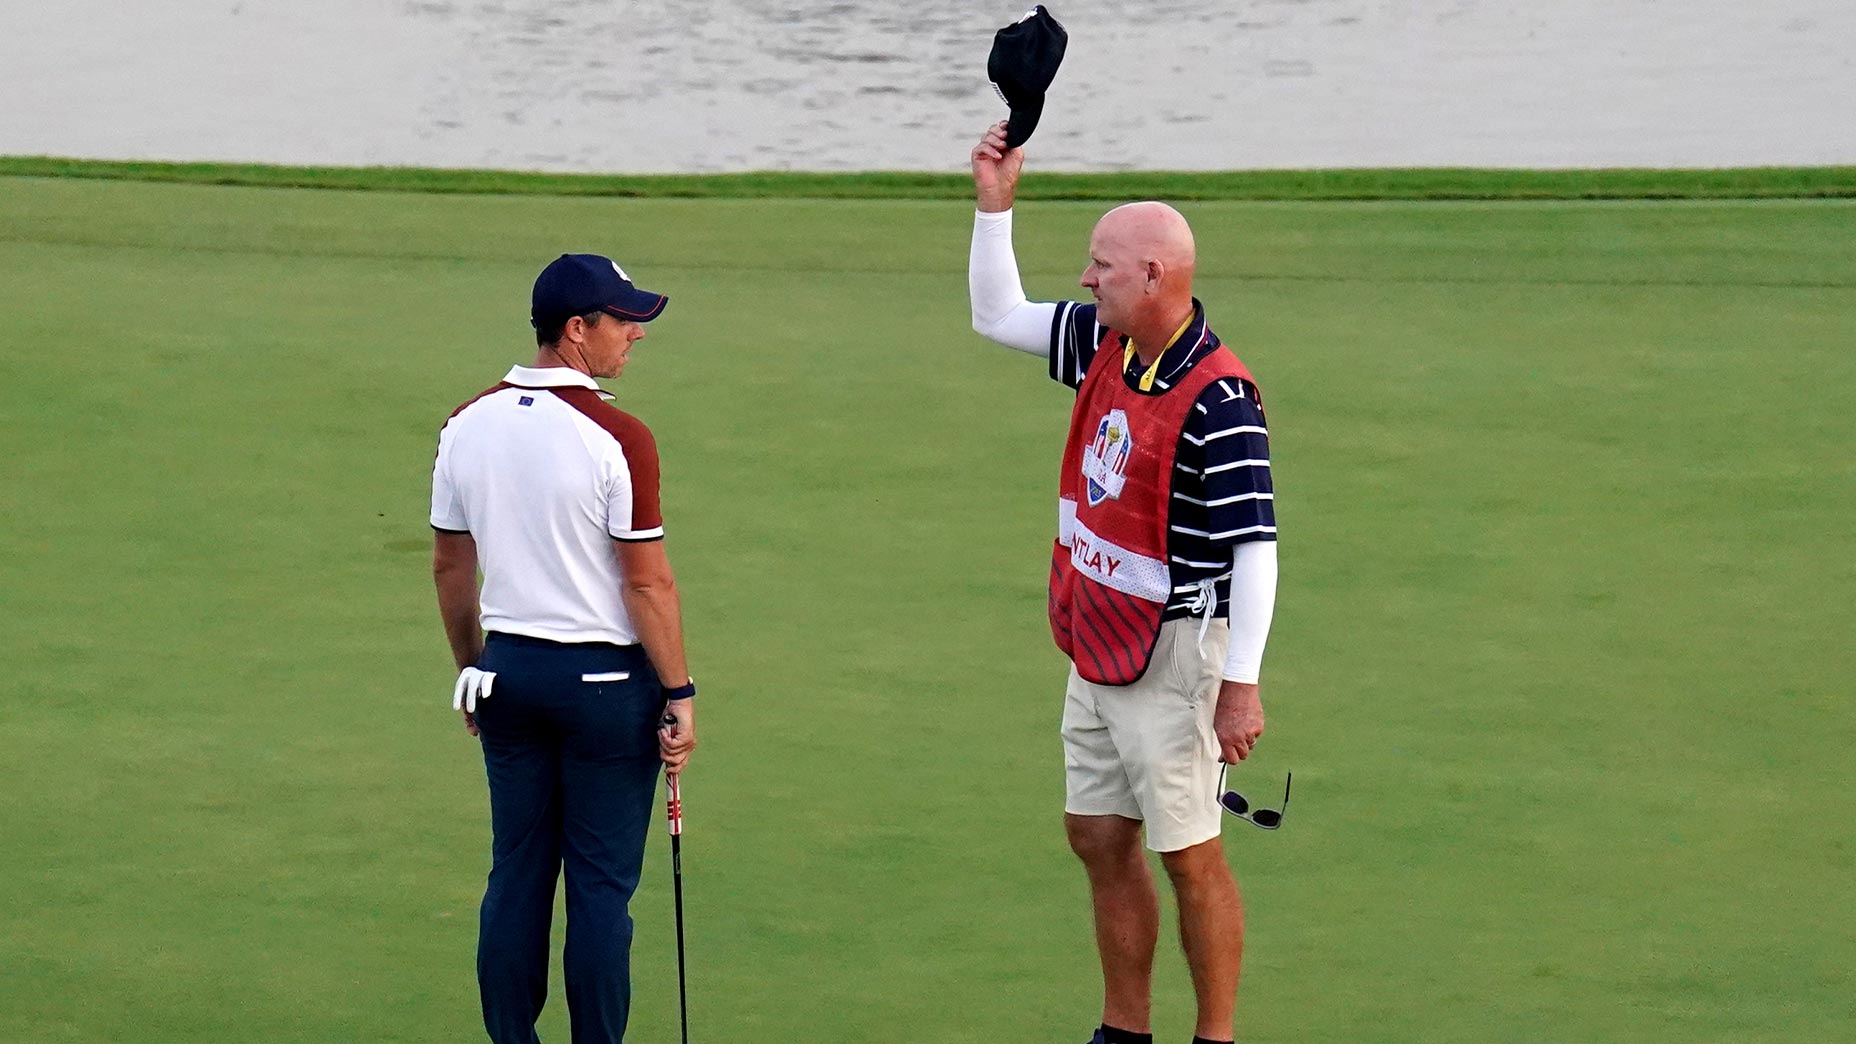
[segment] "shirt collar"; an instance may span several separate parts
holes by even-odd
[[[1193,316],[1180,334],[1163,352],[1156,374],[1158,383],[1169,386],[1176,381],[1189,367],[1194,358],[1195,353],[1209,337],[1207,321],[1202,303],[1195,296],[1192,300]],[[1129,372],[1139,377],[1138,359],[1129,364]]]
[[[614,396],[602,390],[592,377],[566,366],[548,367],[531,367],[515,365],[504,378],[503,382],[515,387],[533,389],[541,389],[563,387],[578,387],[593,390],[607,400]]]

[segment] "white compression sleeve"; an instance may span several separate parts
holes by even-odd
[[[1278,576],[1277,543],[1271,539],[1239,543],[1234,553],[1229,602],[1230,639],[1223,674],[1223,679],[1254,684],[1259,680],[1261,663],[1272,617]]]
[[[1024,293],[1012,245],[1012,211],[992,213],[976,211],[969,263],[969,287],[973,330],[999,344],[1042,357],[1050,356],[1052,327],[1058,304],[1028,301]]]

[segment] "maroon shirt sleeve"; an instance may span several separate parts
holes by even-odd
[[[611,409],[620,420],[611,430],[621,445],[630,474],[632,498],[632,515],[629,528],[632,533],[655,532],[660,538],[663,524],[660,497],[660,464],[655,439],[644,424],[628,414]]]
[[[661,540],[663,522],[661,513],[659,459],[656,444],[651,432],[641,421],[604,401],[593,390],[580,388],[549,389],[562,400],[596,423],[618,442],[625,457],[631,485],[631,516],[629,520],[614,518],[609,521],[610,530],[622,530],[626,535],[612,534],[617,540]]]

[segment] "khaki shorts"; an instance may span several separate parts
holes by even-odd
[[[1216,619],[1207,631],[1202,652],[1198,641],[1199,619],[1185,618],[1163,623],[1149,667],[1139,680],[1128,686],[1101,686],[1082,679],[1073,667],[1068,682],[1061,729],[1066,767],[1066,812],[1078,815],[1114,815],[1146,823],[1146,847],[1157,852],[1178,851],[1217,837],[1222,826],[1217,794],[1220,764],[1213,719],[1228,639],[1228,623]]]

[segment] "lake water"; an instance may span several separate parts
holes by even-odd
[[[1020,3],[885,4],[788,0],[546,0],[169,0],[165,3],[0,1],[0,153],[350,165],[371,164],[625,172],[963,168],[967,146],[1004,110],[983,76],[992,30],[1023,13]],[[1193,169],[1361,166],[1713,166],[1856,163],[1856,0],[1062,0],[1052,5],[1072,41],[1030,153],[1042,169]]]

